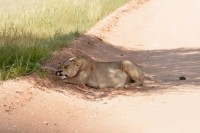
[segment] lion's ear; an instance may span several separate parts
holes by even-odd
[[[77,57],[73,57],[68,60],[71,61],[77,59]]]

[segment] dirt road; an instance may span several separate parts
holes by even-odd
[[[141,88],[126,88],[115,89],[111,88],[107,89],[96,90],[89,88],[65,84],[49,74],[47,78],[41,79],[34,75],[4,82],[0,86],[0,132],[3,133],[89,133],[112,133],[200,133],[200,127],[200,58],[200,24],[200,7],[199,9],[200,2],[196,0],[157,0],[143,1],[133,1],[116,11],[97,24],[97,25],[75,41],[68,47],[54,53],[52,59],[43,64],[49,71],[54,69],[57,63],[71,57],[76,54],[84,53],[100,61],[109,61],[126,59],[133,60],[143,67],[146,72],[154,76],[154,78],[163,81],[160,83],[155,83],[147,82],[145,87]],[[179,76],[185,76],[187,80],[179,80]]]

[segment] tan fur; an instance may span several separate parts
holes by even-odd
[[[67,83],[81,85],[86,85],[95,88],[119,87],[123,87],[143,85],[143,82],[145,78],[149,78],[141,69],[137,64],[128,60],[121,61],[117,62],[99,62],[95,61],[89,57],[87,56],[77,56],[79,57],[74,57],[62,64],[56,74],[58,76],[65,82]]]

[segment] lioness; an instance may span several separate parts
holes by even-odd
[[[59,69],[56,73],[56,75],[60,77],[64,82],[73,84],[82,85],[86,85],[90,87],[97,88],[118,87],[126,87],[134,85],[143,85],[144,78],[151,79],[150,77],[145,74],[137,64],[128,60],[121,61],[117,62],[101,62],[95,61],[91,58],[87,56],[78,56],[70,59],[60,65]]]

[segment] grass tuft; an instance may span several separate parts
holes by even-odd
[[[33,72],[41,70],[40,65],[43,60],[49,58],[52,52],[62,47],[67,45],[68,43],[76,38],[93,26],[99,20],[117,8],[130,0],[80,0],[42,0],[44,1],[36,0],[0,0],[0,80],[5,80],[10,78],[14,78],[19,76],[29,74]]]

